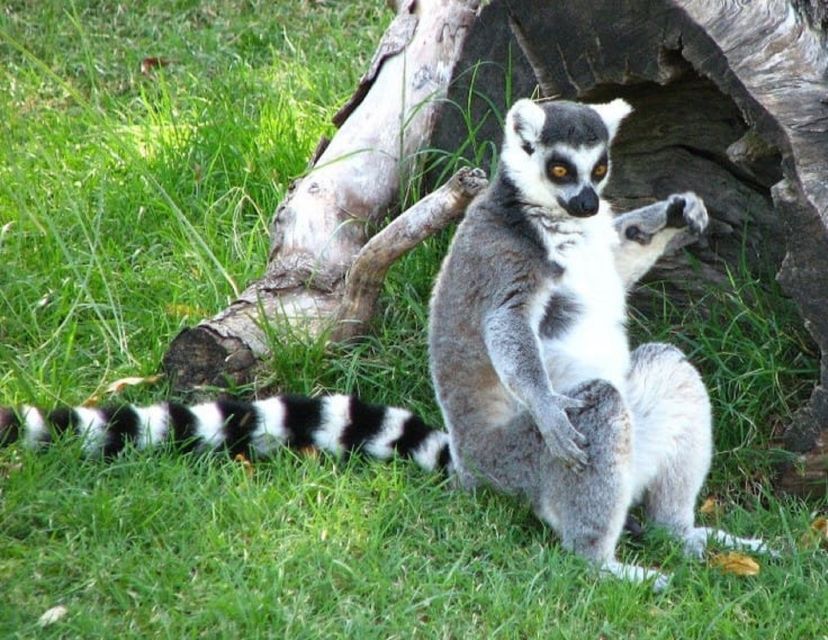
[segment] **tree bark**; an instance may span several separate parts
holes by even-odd
[[[336,323],[331,335],[331,341],[342,342],[363,334],[366,326],[375,314],[377,300],[387,271],[396,260],[427,238],[436,233],[461,216],[472,199],[484,190],[489,183],[481,169],[462,168],[444,185],[399,216],[365,245],[355,260],[347,276],[345,290],[335,318]]]

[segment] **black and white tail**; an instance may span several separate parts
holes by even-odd
[[[188,406],[171,402],[142,407],[123,405],[111,408],[62,408],[47,412],[28,406],[15,409],[0,408],[0,447],[19,441],[33,448],[50,444],[54,438],[68,433],[80,439],[85,453],[90,456],[114,457],[129,445],[141,450],[169,443],[185,451],[205,451],[226,450],[233,456],[240,454],[256,457],[266,457],[280,447],[306,448],[313,447],[338,455],[359,451],[379,459],[389,459],[395,455],[412,459],[425,470],[452,470],[447,433],[429,427],[419,417],[404,409],[367,404],[352,396],[334,395],[315,399],[299,396],[283,395],[255,401],[221,400]]]

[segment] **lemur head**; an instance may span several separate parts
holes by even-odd
[[[539,205],[554,212],[582,218],[590,217],[599,211],[599,196],[607,182],[610,171],[609,146],[621,122],[633,109],[625,100],[617,99],[605,104],[590,105],[561,101],[538,104],[528,99],[521,99],[508,111],[501,162],[503,169],[527,204]]]

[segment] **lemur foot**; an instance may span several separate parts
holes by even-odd
[[[614,576],[620,579],[638,583],[646,582],[650,582],[654,592],[660,592],[667,588],[670,582],[671,576],[653,569],[649,569],[634,565],[619,562],[615,560],[611,560],[604,563],[601,567],[601,573],[608,574]]]
[[[780,554],[768,546],[766,542],[757,538],[744,538],[733,535],[721,530],[705,527],[696,527],[687,532],[684,536],[684,550],[687,555],[701,560],[709,543],[714,542],[725,548],[739,549],[767,555],[776,559]]]
[[[693,192],[672,195],[667,199],[666,228],[686,228],[692,235],[700,235],[708,225],[709,217],[703,201]]]

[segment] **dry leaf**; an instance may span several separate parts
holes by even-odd
[[[96,393],[86,398],[81,404],[84,407],[90,408],[91,407],[95,407],[99,405],[101,401],[101,395]]]
[[[715,498],[709,496],[703,503],[699,509],[700,513],[708,515],[716,513],[718,510],[719,506]]]
[[[801,538],[801,543],[807,547],[811,547],[822,546],[828,548],[828,517],[822,516],[817,518],[813,521],[808,529]]]
[[[319,449],[312,445],[311,445],[298,448],[297,451],[300,455],[314,459],[318,458],[319,454]]]
[[[14,224],[14,221],[11,221],[0,227],[0,244],[1,246],[6,235]]]
[[[68,612],[68,608],[62,604],[49,609],[41,615],[38,621],[38,625],[42,627],[48,626],[57,622],[65,616]]]
[[[760,566],[754,559],[749,556],[735,552],[721,554],[714,554],[711,559],[711,564],[720,568],[723,572],[741,576],[746,576],[757,575],[760,571]]]
[[[150,56],[152,57],[146,57],[141,61],[140,70],[143,75],[149,75],[155,69],[167,66],[173,63],[169,60],[162,57]]]
[[[163,373],[144,377],[127,377],[117,380],[109,385],[106,389],[107,393],[112,394],[117,394],[122,392],[126,388],[132,386],[137,386],[143,384],[154,384],[163,378]]]
[[[120,393],[125,389],[131,386],[135,386],[143,384],[154,384],[163,378],[163,373],[144,377],[126,377],[118,380],[112,383],[105,389],[105,393],[112,395]],[[102,393],[95,393],[83,401],[82,406],[87,407],[94,407],[99,405],[102,399]]]
[[[241,464],[248,478],[252,478],[254,471],[254,467],[250,460],[242,453],[237,453],[234,458],[234,461]]]

